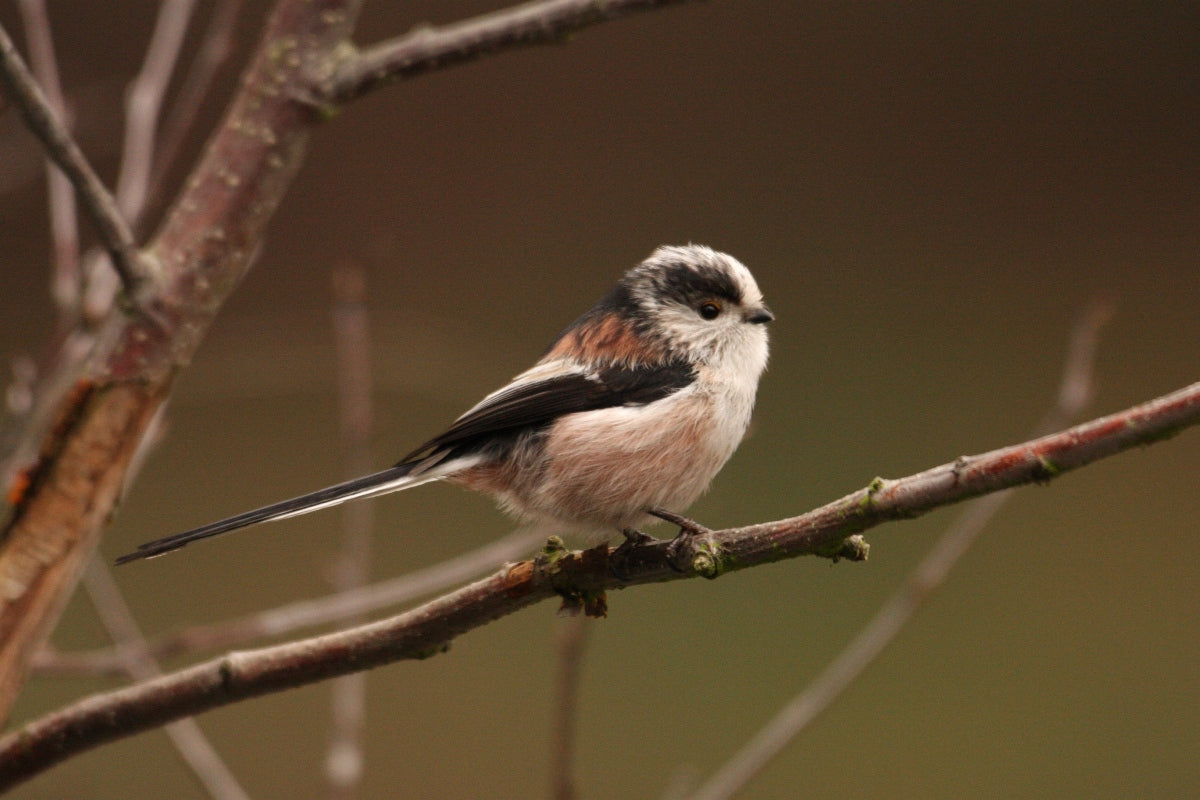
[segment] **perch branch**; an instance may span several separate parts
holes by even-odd
[[[493,574],[398,616],[349,630],[267,648],[232,653],[130,688],[93,695],[0,738],[0,792],[80,751],[178,719],[233,702],[401,660],[426,658],[445,650],[457,636],[556,595],[593,607],[606,589],[699,576],[714,578],[723,573],[808,554],[864,559],[866,546],[856,534],[886,521],[916,517],[936,508],[983,494],[1030,483],[1044,483],[1064,473],[1131,448],[1163,440],[1200,421],[1200,382],[1142,404],[1041,438],[954,461],[899,480],[874,479],[869,486],[799,517],[710,533],[696,545],[688,569],[681,573],[666,541],[640,548],[622,563],[623,579],[613,576],[606,547],[574,553],[549,546],[538,559],[505,566]]]

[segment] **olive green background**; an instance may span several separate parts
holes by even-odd
[[[784,3],[714,0],[608,23],[556,46],[510,53],[387,88],[351,106],[316,133],[308,161],[273,223],[261,257],[177,386],[164,439],[130,492],[101,550],[110,559],[139,542],[341,480],[329,290],[331,266],[347,258],[366,269],[370,286],[379,467],[387,465],[536,358],[551,337],[659,243],[698,241],[732,252],[753,269],[775,313],[773,353],[751,435],[692,514],[717,527],[797,514],[884,476],[895,477],[1020,440],[1053,402],[1069,326],[1092,297],[1108,298],[1116,311],[1099,344],[1095,414],[1111,412],[1200,379],[1200,12],[1195,4],[1053,3]],[[1200,433],[1194,431],[1018,493],[924,611],[861,680],[748,788],[744,797],[1177,797],[1200,794]],[[707,775],[839,652],[958,512],[947,510],[872,531],[868,564],[798,560],[725,577],[612,593],[609,619],[593,623],[581,707],[579,769],[584,798],[658,797],[671,785]],[[556,617],[549,603],[460,638],[448,654],[371,673],[364,797],[524,798],[546,796]],[[115,573],[148,632],[160,632],[322,593],[340,516],[323,513],[246,532]],[[154,3],[50,3],[59,51],[83,146],[111,181],[118,153],[121,88],[137,68],[153,18]],[[46,225],[39,153],[12,111],[0,117],[0,356],[42,355],[50,336]],[[198,720],[254,797],[320,797],[329,687],[319,685],[207,713]],[[441,485],[379,500],[373,575],[386,578],[475,548],[512,528],[487,499]],[[201,797],[160,732],[94,750],[21,787],[15,798]],[[360,42],[497,7],[484,2],[370,2]],[[110,682],[37,678],[15,711],[26,720]],[[64,649],[103,644],[88,604],[76,598],[53,641]],[[227,95],[267,4],[251,1],[243,13],[238,54],[221,76],[218,96]],[[201,127],[210,129],[223,103],[212,102]],[[14,8],[4,5],[0,21],[17,31]]]

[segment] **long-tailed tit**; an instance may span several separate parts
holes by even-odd
[[[349,501],[443,480],[495,496],[504,509],[524,519],[581,532],[621,530],[630,545],[646,538],[635,529],[652,515],[687,523],[678,515],[700,496],[742,440],[750,420],[758,382],[769,358],[766,324],[773,319],[749,270],[733,257],[702,246],[662,247],[625,275],[613,289],[559,335],[537,363],[462,415],[444,432],[421,445],[389,469],[144,544],[117,563],[158,555],[196,541],[254,524],[303,514]]]

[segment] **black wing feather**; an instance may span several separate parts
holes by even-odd
[[[643,405],[665,397],[691,384],[695,379],[694,369],[685,362],[673,361],[651,365],[612,365],[590,375],[574,373],[516,386],[499,393],[488,402],[461,417],[442,434],[426,442],[404,458],[398,465],[409,464],[439,451],[453,448],[459,451],[470,450],[472,444],[486,441],[497,435],[518,433],[524,430],[536,430],[567,414],[625,405]]]

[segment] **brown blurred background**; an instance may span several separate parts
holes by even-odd
[[[1105,3],[786,3],[716,0],[604,24],[560,46],[510,53],[386,89],[351,106],[317,133],[307,164],[277,216],[264,251],[174,393],[167,436],[130,493],[102,549],[110,558],[145,540],[340,480],[329,282],[339,259],[361,263],[370,283],[378,423],[376,463],[385,466],[534,359],[555,333],[657,244],[692,240],[730,251],[753,268],[778,318],[754,431],[693,514],[714,527],[776,519],[838,497],[881,475],[895,477],[1021,439],[1053,400],[1069,326],[1091,297],[1108,297],[1117,310],[1100,343],[1094,415],[1115,410],[1200,379],[1200,5]],[[933,602],[847,696],[753,784],[745,797],[1175,797],[1200,794],[1200,445],[1195,431],[1018,494]],[[593,624],[580,727],[584,797],[656,797],[681,775],[707,775],[840,650],[955,515],[953,509],[871,532],[872,560],[860,565],[801,560],[708,581],[615,593],[609,619]],[[550,604],[462,637],[448,654],[371,673],[365,797],[544,797],[556,625]],[[339,515],[323,513],[251,531],[116,573],[148,631],[160,632],[322,593]],[[139,66],[156,4],[84,0],[50,6],[61,66],[84,148],[110,180],[119,154],[122,88]],[[53,320],[40,152],[12,112],[0,116],[0,356],[42,355]],[[319,685],[209,713],[198,720],[256,797],[319,797],[329,689]],[[374,576],[389,577],[476,547],[512,527],[486,500],[441,485],[380,500]],[[29,798],[201,797],[159,733],[149,733],[78,757],[15,792]],[[491,2],[368,3],[361,42],[499,7]],[[41,679],[31,683],[14,717],[27,720],[108,681]],[[239,52],[226,69],[201,129],[213,125],[268,4],[251,1],[242,15]],[[75,600],[54,640],[63,649],[103,644],[88,604]],[[0,22],[19,32],[13,7],[3,5]]]

